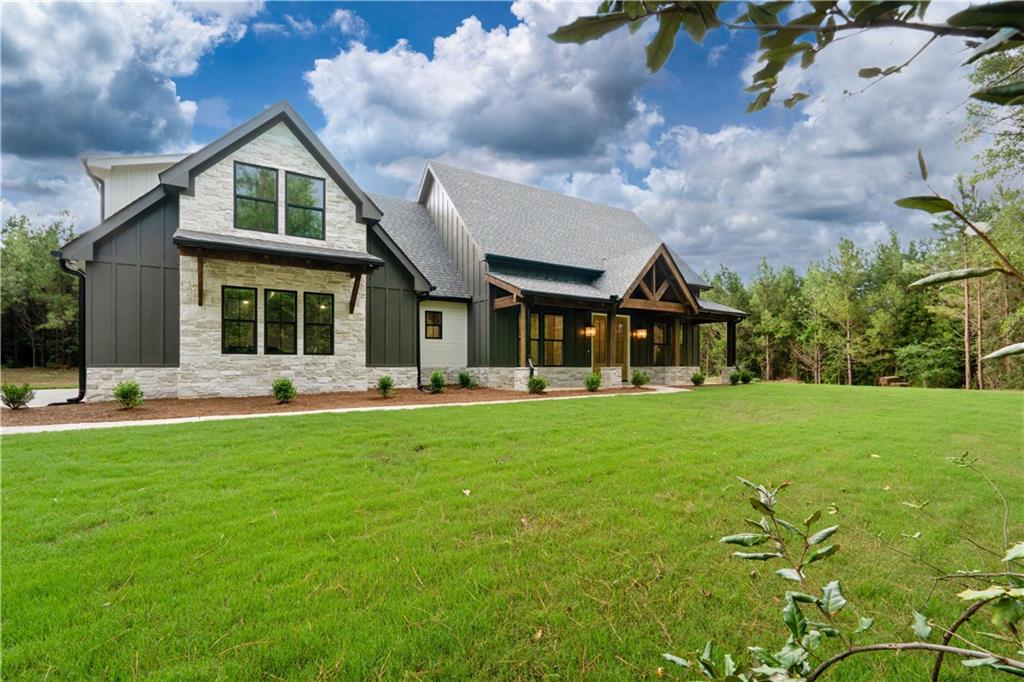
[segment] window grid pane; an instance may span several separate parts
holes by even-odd
[[[297,350],[296,338],[297,316],[297,292],[266,289],[265,293],[265,354],[295,354]]]
[[[333,345],[334,335],[334,295],[328,294],[306,292],[304,296],[304,353],[308,355],[332,355],[334,351]]]
[[[251,354],[256,353],[256,288],[230,287],[224,286],[222,290],[222,353],[229,354]]]
[[[286,217],[285,234],[292,236],[320,239],[325,239],[324,223],[325,180],[286,172]]]

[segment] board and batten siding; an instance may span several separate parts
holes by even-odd
[[[171,367],[179,365],[179,258],[172,237],[178,223],[178,196],[169,196],[95,244],[93,260],[86,263],[86,362],[89,367]]]
[[[468,304],[460,302],[428,300],[420,303],[420,322],[419,335],[421,347],[421,366],[425,368],[464,368],[468,366]],[[426,339],[425,328],[426,311],[437,311],[442,313],[442,339]]]
[[[434,223],[440,232],[446,249],[451,256],[472,298],[469,309],[468,322],[470,332],[468,336],[468,366],[491,366],[489,336],[490,330],[491,304],[488,285],[486,279],[488,268],[482,251],[471,237],[461,217],[445,191],[436,178],[432,178],[425,205]]]
[[[371,367],[411,367],[416,365],[417,319],[416,315],[417,297],[412,276],[395,257],[379,238],[371,233],[367,240],[368,252],[384,260],[385,264],[368,276],[366,285],[367,307],[366,364]]]

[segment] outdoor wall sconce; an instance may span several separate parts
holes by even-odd
[[[648,332],[647,328],[638,328],[633,331],[633,335],[635,339],[642,340],[647,338]]]
[[[588,325],[583,328],[583,336],[586,337],[591,338],[596,336],[596,327],[592,325]]]

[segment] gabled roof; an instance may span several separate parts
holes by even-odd
[[[434,288],[430,293],[430,297],[469,299],[470,295],[459,274],[457,267],[445,247],[440,233],[434,224],[426,208],[419,203],[379,194],[369,195],[384,214],[379,225],[423,275]]]
[[[595,271],[607,271],[607,263],[618,260],[623,254],[647,249],[647,258],[661,243],[661,239],[631,211],[600,204],[532,186],[505,180],[431,161],[427,166],[418,201],[423,204],[432,182],[438,182],[454,204],[471,235],[486,255]],[[706,283],[680,258],[673,253],[673,259],[689,285],[706,289]]]
[[[282,100],[160,173],[160,182],[168,186],[190,193],[194,190],[194,176],[278,123],[284,123],[317,161],[331,176],[356,206],[358,220],[365,222],[379,220],[381,216],[380,210],[367,195],[363,192],[335,158],[287,101]]]
[[[62,257],[71,260],[93,260],[93,246],[97,241],[163,200],[167,195],[166,191],[162,184],[147,192],[102,221],[96,226],[74,238],[61,249]]]

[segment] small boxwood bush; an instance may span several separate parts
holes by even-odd
[[[393,379],[390,375],[386,374],[379,377],[377,384],[377,390],[382,398],[389,398],[393,393],[395,387],[395,383]]]
[[[631,382],[633,386],[638,388],[650,383],[650,375],[639,370],[633,370],[631,377]]]
[[[753,377],[753,373],[747,369],[743,369],[740,372],[739,380],[744,384],[749,384]]]
[[[528,379],[528,383],[527,385],[529,393],[536,394],[540,394],[544,392],[548,385],[547,380],[537,374]]]
[[[113,390],[113,395],[116,401],[121,405],[122,409],[133,409],[143,404],[144,393],[137,382],[133,381],[124,381],[117,384]]]
[[[730,384],[735,385],[739,383],[741,375],[740,371],[732,371],[729,377]]]
[[[289,379],[281,377],[275,380],[272,385],[272,394],[279,404],[288,403],[294,399],[297,393],[293,382]]]
[[[24,408],[35,396],[35,392],[29,384],[18,385],[9,383],[5,383],[0,388],[0,396],[4,405],[13,410]]]
[[[475,388],[477,385],[469,371],[464,369],[459,372],[458,377],[458,383],[460,388],[467,389]]]
[[[432,394],[437,394],[442,393],[445,389],[445,377],[443,371],[439,369],[435,369],[431,374],[429,378],[429,389]]]
[[[691,376],[691,380],[694,385],[698,386],[702,385],[705,381],[705,377],[703,373],[698,371]]]
[[[586,389],[591,392],[595,392],[601,387],[601,375],[597,372],[592,372],[585,377],[584,384]]]

